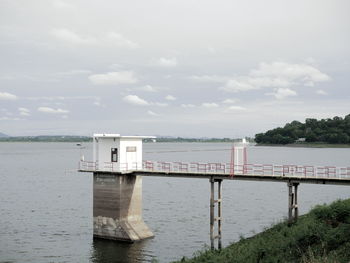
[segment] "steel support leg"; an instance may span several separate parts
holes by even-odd
[[[288,221],[290,224],[293,220],[293,190],[292,186],[293,187],[292,183],[288,183]]]
[[[211,190],[210,199],[210,233],[211,249],[214,249],[214,215],[215,217],[214,212],[215,205],[214,202],[214,190],[215,192],[214,185],[214,179],[210,179],[210,186]]]
[[[294,183],[294,219],[297,220],[298,218],[299,211],[298,210],[298,187],[299,183]]]
[[[218,217],[218,249],[221,249],[222,247],[222,180],[218,180],[217,182],[218,182]]]
[[[215,180],[212,178],[210,180],[210,187],[211,191],[210,196],[210,235],[211,249],[215,249],[215,240],[217,237],[218,241],[218,249],[222,249],[222,239],[221,241],[222,233],[222,185],[222,181],[221,179]],[[215,182],[219,183],[218,184],[217,198],[215,201]],[[217,235],[215,235],[215,222],[216,220],[218,226]],[[218,204],[217,209],[217,217],[215,217],[215,203],[217,203]]]

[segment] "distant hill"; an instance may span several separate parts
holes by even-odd
[[[9,137],[9,136],[5,134],[0,132],[0,137]]]
[[[304,142],[311,143],[345,144],[350,144],[350,113],[343,118],[336,116],[332,118],[318,120],[309,118],[305,120],[305,123],[295,121],[288,123],[283,127],[276,128],[263,133],[255,134],[255,140],[257,144],[287,144]]]

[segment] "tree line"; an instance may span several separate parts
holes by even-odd
[[[292,121],[291,123],[287,123],[283,128],[279,127],[268,131],[264,133],[259,133],[255,135],[255,141],[259,144],[288,144],[298,142],[315,142],[335,144],[346,144],[350,143],[350,113],[343,118],[336,116],[332,118],[323,119],[319,120],[311,118],[307,118],[304,123],[297,121]]]

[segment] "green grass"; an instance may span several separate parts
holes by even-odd
[[[182,258],[181,262],[195,263],[198,262],[211,262],[215,263],[226,262],[297,262],[308,263],[325,262],[329,263],[334,262],[350,262],[350,199],[342,201],[337,201],[328,206],[324,205],[316,207],[306,215],[300,217],[298,221],[293,224],[289,224],[286,222],[280,223],[265,231],[247,239],[242,238],[239,242],[232,244],[221,250],[209,250],[197,252],[192,259]]]

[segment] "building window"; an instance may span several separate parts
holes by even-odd
[[[136,152],[136,147],[134,146],[130,146],[126,147],[126,152]]]
[[[111,151],[111,162],[118,162],[118,148],[112,148]]]

